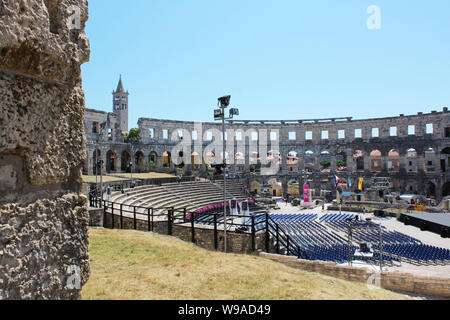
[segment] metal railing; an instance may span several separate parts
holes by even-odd
[[[132,219],[133,229],[138,231],[138,221],[146,222],[148,232],[155,232],[155,223],[167,222],[167,235],[173,235],[173,225],[184,225],[190,228],[191,232],[191,241],[196,244],[196,230],[205,225],[198,222],[198,218],[207,215],[211,220],[211,224],[213,227],[213,235],[214,249],[218,251],[219,245],[219,226],[223,228],[223,214],[209,213],[198,214],[193,212],[189,212],[186,208],[162,207],[149,207],[129,205],[103,200],[97,197],[90,197],[90,207],[103,209],[103,227],[113,229],[117,227],[120,229],[125,229],[124,218]],[[265,252],[275,252],[279,254],[283,252],[287,255],[292,255],[306,259],[308,258],[299,245],[280,225],[271,218],[268,212],[264,211],[258,211],[250,215],[230,214],[227,215],[227,227],[241,233],[249,233],[251,237],[251,251],[255,252],[257,249],[257,233],[264,234],[265,236],[264,246]],[[108,222],[108,215],[110,218]],[[156,231],[163,231],[159,229]]]

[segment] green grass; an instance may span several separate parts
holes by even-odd
[[[365,284],[341,280],[318,274],[305,272],[259,257],[246,255],[226,254],[204,250],[191,244],[171,237],[142,232],[98,229],[90,229],[90,252],[91,274],[89,281],[83,288],[82,293],[83,299],[108,299],[191,300],[203,299],[208,300],[222,299],[226,300],[241,299],[245,300],[336,299],[407,299],[405,296],[381,289],[375,290],[368,289]]]

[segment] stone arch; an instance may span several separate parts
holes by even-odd
[[[130,153],[126,150],[124,150],[121,155],[121,171],[126,172],[131,172],[131,167],[130,165],[131,161],[131,157]]]
[[[294,151],[289,151],[286,157],[287,171],[291,173],[293,173],[298,172],[298,163],[299,159],[298,156],[298,152]]]
[[[304,154],[305,168],[306,171],[313,172],[315,168],[315,155],[314,151],[310,150],[306,150]]]
[[[450,166],[450,147],[446,147],[441,151],[440,158],[440,163],[441,171],[444,172],[448,171],[448,169]]]
[[[355,163],[356,169],[357,171],[361,171],[365,170],[364,163],[364,152],[361,150],[355,150],[353,156]]]
[[[278,197],[283,196],[283,188],[282,183],[278,178],[274,177],[275,178],[271,178],[268,182],[271,186],[271,187],[269,190],[269,191],[272,196],[276,196]]]
[[[417,170],[417,153],[416,149],[412,148],[409,148],[406,152],[406,168],[407,172],[416,172]]]
[[[416,194],[417,192],[417,185],[415,183],[409,182],[410,183],[406,183],[405,189],[405,193]]]
[[[144,172],[146,168],[145,159],[144,153],[140,150],[135,153],[135,171],[138,172]]]
[[[192,152],[191,155],[191,166],[194,168],[200,168],[201,164],[201,161],[200,154],[196,152]]]
[[[287,185],[288,189],[288,195],[299,196],[300,196],[300,185],[298,180],[292,179],[290,180],[289,180]]]
[[[323,150],[320,154],[319,159],[320,171],[325,173],[326,172],[331,172],[331,168],[330,170],[331,164],[331,155],[329,151],[327,150]]]
[[[424,151],[424,159],[425,171],[428,172],[434,172],[435,170],[436,162],[435,164],[436,158],[436,151],[431,146]]]
[[[252,164],[257,164],[259,160],[260,163],[259,154],[257,151],[253,151],[249,153],[249,163]]]
[[[148,158],[149,163],[149,167],[152,168],[158,168],[159,166],[159,157],[157,152],[155,151],[151,151]]]
[[[114,150],[109,150],[106,154],[106,161],[105,168],[107,173],[110,173],[116,171],[116,154]]]
[[[443,184],[442,189],[442,197],[450,196],[450,181],[447,181]]]
[[[372,150],[370,154],[370,166],[369,170],[372,172],[381,172],[383,168],[382,163],[382,154],[380,150]]]
[[[244,153],[240,152],[236,152],[234,158],[235,170],[239,171],[245,164],[245,157]]]
[[[388,156],[388,161],[387,168],[388,166],[388,171],[393,172],[399,172],[400,168],[400,155],[398,150],[397,149],[393,149],[389,151]]]
[[[255,151],[254,151],[249,154],[250,173],[251,172],[255,173],[261,171],[261,158],[259,157],[259,153]]]
[[[172,164],[171,157],[171,153],[169,151],[165,151],[163,154],[163,159],[162,163],[164,168],[170,168]]]
[[[427,181],[425,185],[425,194],[427,197],[428,198],[436,199],[436,185],[431,181]]]
[[[347,169],[347,155],[345,151],[341,151],[337,153],[336,154],[336,167],[337,171],[346,171]]]
[[[278,150],[272,149],[274,150],[269,150],[267,153],[267,164],[268,166],[270,162],[275,161],[278,159],[279,169],[281,172],[282,168],[282,156],[279,150]]]

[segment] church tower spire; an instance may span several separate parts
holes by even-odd
[[[113,91],[112,96],[113,94],[113,112],[118,116],[118,120],[120,125],[120,130],[123,132],[129,132],[128,125],[128,98],[129,94],[127,90],[126,93],[123,85],[122,76],[120,75],[119,83],[118,83],[116,91]]]

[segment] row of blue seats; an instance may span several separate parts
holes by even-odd
[[[321,221],[327,222],[328,221],[344,221],[349,218],[353,219],[355,215],[351,214],[327,214],[318,219]]]
[[[395,244],[391,245],[383,245],[383,251],[416,261],[443,261],[450,260],[450,250],[422,244]]]
[[[385,231],[386,227],[382,227],[382,236],[383,242],[392,243],[416,243],[420,244],[422,242],[419,240],[414,238],[396,231]],[[379,234],[377,230],[373,229],[354,229],[353,232],[354,238],[358,240],[374,241],[379,241]],[[334,229],[343,232],[347,232],[347,227],[348,225],[344,222],[329,222],[328,224]],[[376,227],[372,222],[371,225]],[[358,235],[360,235],[359,240]]]
[[[341,218],[334,215],[329,215],[323,219],[318,219],[323,223],[312,220],[284,219],[284,215],[271,215],[272,219],[279,224],[281,228],[290,235],[291,241],[291,253],[295,252],[292,248],[299,247],[308,254],[309,259],[339,262],[347,261],[348,257],[347,240],[340,235],[333,231],[330,232],[322,223],[326,224],[332,227],[337,232],[347,232],[347,225],[346,218],[352,215],[341,215]],[[424,245],[419,240],[396,231],[387,231],[384,227],[382,230],[383,252],[418,261],[443,260],[450,260],[450,250]],[[355,229],[353,233],[354,240],[361,242],[370,242],[374,244],[376,250],[379,239],[379,234],[377,230],[367,229]],[[388,261],[399,260],[388,255],[383,255],[383,260]],[[375,252],[372,258],[367,259],[377,260],[380,254]],[[260,229],[265,228],[261,224]]]
[[[272,213],[271,218],[275,220],[292,221],[312,221],[316,219],[317,219],[318,215],[316,214],[286,214],[288,215],[280,214],[273,214]]]
[[[343,263],[348,261],[349,256],[348,245],[324,246],[319,246],[309,245],[304,250],[310,260],[331,261],[337,263]],[[373,263],[376,263],[380,261],[381,253],[375,252],[370,256],[359,256],[355,257],[354,255],[356,252],[356,247],[352,245],[351,250],[352,260],[358,260],[369,261]],[[383,254],[383,261],[386,262],[399,261],[399,259]]]
[[[331,233],[325,228],[318,223],[312,224],[314,225],[299,224],[294,222],[293,227],[304,232],[308,233],[312,236],[316,235],[320,239],[322,243],[345,243],[345,240],[341,237],[335,233]]]
[[[348,260],[348,247],[344,245],[324,246],[308,245],[305,249],[304,247],[305,252],[308,256],[310,260],[331,261],[337,263],[342,263]],[[356,248],[352,246],[352,252],[355,252]]]
[[[288,224],[281,221],[279,221],[280,226],[289,234],[289,236],[300,242],[300,244],[317,243],[334,242],[333,240],[329,238],[326,234],[312,233],[304,232],[299,231],[299,229],[295,227],[295,223],[292,223]]]

